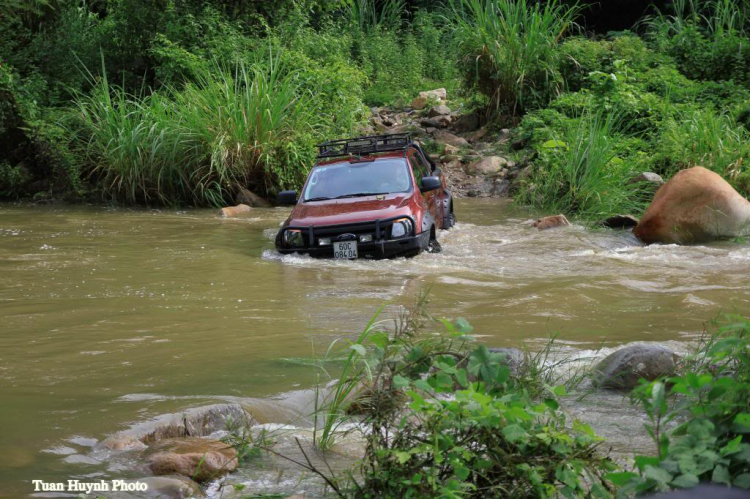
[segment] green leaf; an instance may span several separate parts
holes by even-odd
[[[638,477],[637,473],[629,472],[612,472],[604,475],[604,479],[609,481],[613,483],[616,487],[621,487],[626,484],[630,480]]]
[[[750,489],[750,473],[743,473],[735,478],[733,485],[745,489]]]
[[[683,474],[674,479],[671,483],[674,487],[681,488],[690,488],[694,487],[699,484],[699,479],[696,475],[690,474]]]
[[[563,397],[567,395],[567,393],[564,385],[559,385],[552,388],[552,392],[557,396],[559,397]]]
[[[506,439],[512,443],[516,442],[527,437],[528,435],[526,431],[518,424],[511,424],[506,426],[501,430]]]
[[[568,147],[566,143],[562,141],[552,139],[554,140],[549,140],[543,143],[542,146],[543,148],[548,149],[565,148],[567,149]]]
[[[729,486],[731,485],[729,471],[725,466],[717,466],[714,470],[712,476],[711,481],[715,483],[721,483]]]
[[[369,340],[375,345],[379,347],[384,349],[387,345],[389,341],[389,337],[387,333],[383,332],[375,332],[369,336]]]
[[[740,435],[733,439],[724,446],[720,451],[721,456],[725,456],[736,453],[740,450],[740,446],[742,442],[742,436]]]
[[[393,386],[398,389],[405,388],[403,387],[409,386],[410,382],[410,380],[400,375],[395,375],[393,379]]]
[[[464,481],[468,478],[470,474],[470,470],[468,468],[461,466],[455,466],[453,467],[455,475],[461,480]]]
[[[635,456],[635,461],[637,468],[644,472],[647,466],[658,466],[661,460],[657,457],[643,456]]]
[[[652,465],[647,465],[644,470],[644,474],[646,477],[656,481],[659,485],[666,486],[672,479],[672,475],[666,470],[660,467],[650,466]]]
[[[733,422],[735,425],[742,426],[750,428],[750,413],[738,413]]]
[[[354,344],[349,347],[357,353],[362,356],[365,356],[367,352],[364,346],[360,344]]]

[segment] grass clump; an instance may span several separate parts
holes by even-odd
[[[453,3],[452,18],[456,32],[463,76],[469,85],[473,85],[489,99],[490,107],[495,114],[503,112],[515,115],[546,104],[563,89],[563,81],[560,74],[562,55],[559,45],[563,37],[575,27],[573,21],[579,9],[567,6],[557,0],[541,3],[524,0],[458,0]]]

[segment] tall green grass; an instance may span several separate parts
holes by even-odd
[[[292,185],[304,172],[312,157],[312,138],[308,136],[314,122],[307,110],[307,96],[300,92],[293,73],[280,67],[277,56],[272,55],[267,61],[251,66],[239,65],[232,71],[218,67],[212,71],[203,73],[181,90],[169,89],[147,95],[130,95],[118,87],[110,84],[104,74],[91,94],[77,96],[75,110],[68,124],[72,137],[72,147],[78,161],[97,182],[104,196],[127,203],[212,205],[217,206],[231,202],[240,187],[250,188],[264,194]]]
[[[541,153],[533,174],[523,186],[518,199],[522,202],[558,212],[577,215],[594,220],[614,214],[639,212],[643,202],[637,187],[626,184],[633,174],[631,166],[618,156],[618,142],[622,137],[619,132],[622,128],[621,118],[616,114],[599,111],[586,113],[563,130],[560,136],[541,145]]]
[[[670,176],[682,169],[698,165],[703,166],[721,175],[726,179],[745,196],[750,195],[750,132],[727,115],[717,113],[710,109],[692,109],[677,115],[666,123],[663,129],[660,142],[660,148],[666,167],[661,173]]]
[[[569,7],[556,0],[540,3],[529,0],[455,0],[452,4],[452,19],[460,46],[460,54],[465,78],[470,83],[474,83],[482,93],[488,97],[492,110],[519,114],[530,108],[546,104],[563,89],[563,83],[559,70],[562,54],[558,46],[564,36],[575,28],[574,20],[579,10],[577,6]]]

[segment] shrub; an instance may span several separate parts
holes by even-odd
[[[750,381],[750,320],[740,316],[732,316],[688,360],[682,375],[649,383],[645,382],[632,393],[633,400],[643,406],[649,419],[647,429],[658,449],[656,457],[640,456],[636,458],[636,473],[616,473],[608,477],[622,485],[617,497],[676,488],[691,488],[701,482],[710,482],[750,489]],[[675,426],[669,429],[672,422],[680,422]]]
[[[514,115],[545,104],[562,91],[563,83],[560,73],[560,66],[563,56],[558,46],[563,36],[573,29],[578,9],[565,6],[557,0],[552,0],[542,4],[525,0],[457,0],[453,5],[452,17],[458,41],[462,72],[467,85],[474,86],[490,100],[492,112],[507,112]]]

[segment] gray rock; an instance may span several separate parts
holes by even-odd
[[[437,142],[443,144],[448,144],[457,147],[469,147],[469,142],[462,138],[445,131],[441,130],[435,133],[434,138]]]
[[[615,215],[599,222],[599,225],[603,227],[615,229],[626,229],[634,227],[638,224],[639,220],[631,215]]]
[[[508,165],[508,160],[499,156],[489,156],[469,165],[466,172],[477,175],[491,175],[496,174]]]
[[[437,104],[439,105],[432,106],[428,112],[428,117],[448,116],[451,114],[451,110],[446,105],[442,104]]]
[[[480,118],[477,112],[472,112],[474,113],[465,114],[458,117],[453,126],[453,130],[460,133],[472,132],[480,128]]]
[[[631,389],[638,385],[640,379],[652,381],[662,376],[673,374],[678,357],[673,351],[666,347],[659,345],[633,344],[625,347],[612,353],[596,365],[592,374],[592,380],[595,386],[599,386],[607,388]]]
[[[656,173],[648,172],[644,172],[629,180],[627,184],[633,184],[645,182],[653,184],[656,186],[660,186],[665,183],[662,177]]]

